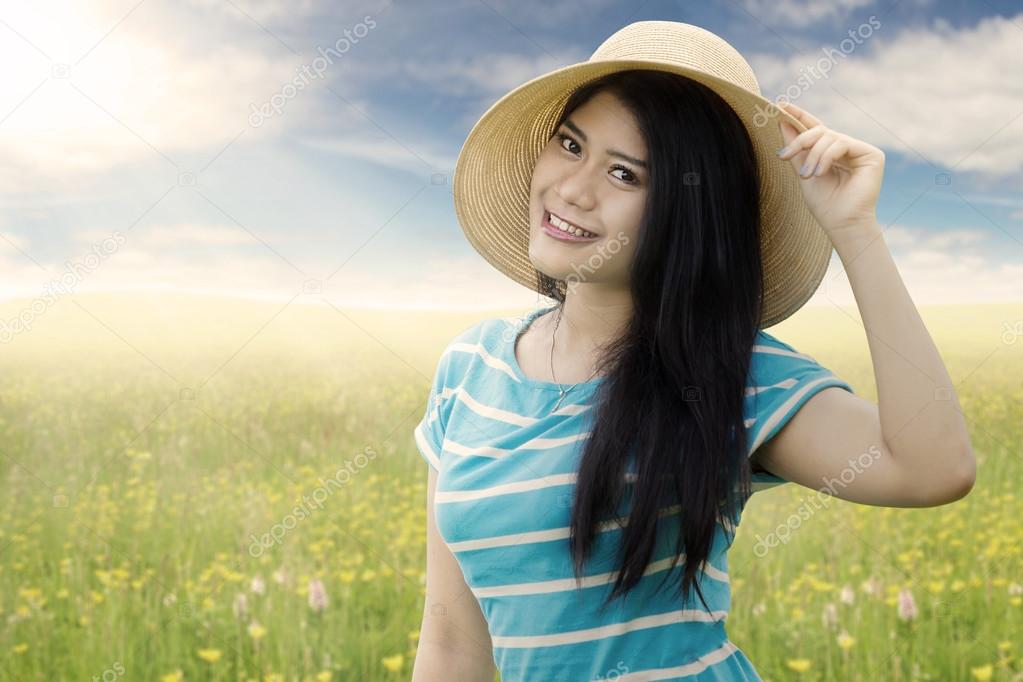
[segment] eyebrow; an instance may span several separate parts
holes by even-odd
[[[628,155],[620,151],[612,149],[606,149],[608,155],[619,157],[645,169],[649,169],[648,164],[645,162]],[[570,119],[566,119],[563,124],[581,138],[584,142],[588,142],[587,135]]]

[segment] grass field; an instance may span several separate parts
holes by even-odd
[[[474,313],[396,313],[183,296],[109,294],[60,300],[0,346],[0,463],[5,493],[0,500],[0,674],[16,680],[409,680],[423,600],[426,465],[415,449],[411,431],[420,418],[438,354],[448,339],[480,318],[521,311]],[[1023,371],[1023,306],[922,308],[967,413],[979,466],[977,487],[962,502],[931,509],[884,509],[831,500],[792,528],[788,518],[817,494],[791,483],[757,495],[748,503],[729,562],[734,595],[728,633],[767,680],[1023,680],[1023,497],[1020,493]],[[866,339],[853,310],[806,308],[770,332],[823,362],[869,400],[876,396]],[[756,557],[755,542],[788,524],[785,544]],[[0,303],[0,319],[13,319],[27,303]]]

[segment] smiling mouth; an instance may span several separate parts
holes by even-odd
[[[599,235],[582,229],[563,220],[555,214],[551,213],[545,209],[542,222],[542,226],[545,232],[554,237],[566,241],[575,241],[584,242],[592,241],[599,238]]]

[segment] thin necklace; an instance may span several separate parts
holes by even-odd
[[[567,389],[558,384],[554,372],[553,360],[554,350],[554,343],[556,336],[556,331],[560,323],[563,307],[559,306],[556,322],[552,335],[552,344],[550,360],[552,377],[558,386],[560,396],[552,408],[552,412],[557,409],[565,395],[580,384],[572,384]],[[579,383],[586,383],[594,376],[599,369],[599,366],[585,381]]]

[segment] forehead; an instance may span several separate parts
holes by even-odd
[[[627,152],[631,150],[638,153],[645,149],[645,144],[637,122],[631,111],[614,95],[607,91],[601,91],[573,111],[567,118],[576,124],[587,136],[591,142],[612,143]]]

